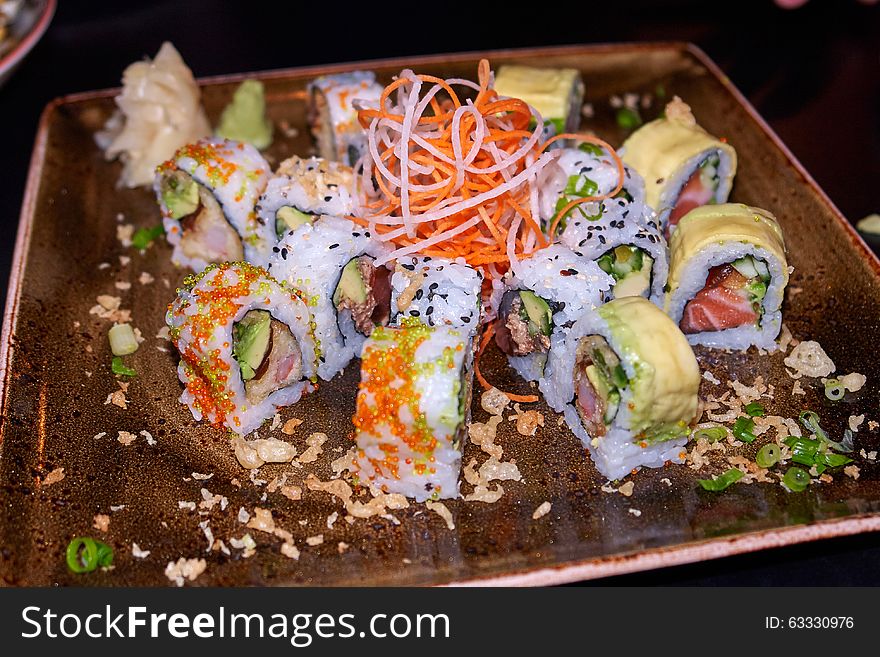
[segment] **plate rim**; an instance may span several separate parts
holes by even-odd
[[[812,523],[773,528],[607,556],[590,557],[537,568],[519,567],[505,573],[489,575],[479,574],[433,585],[438,586],[549,586],[663,568],[837,537],[880,531],[880,512],[820,520]],[[228,74],[196,78],[200,87],[233,83],[249,78],[261,80],[312,76],[349,70],[353,67],[407,67],[512,55],[534,57],[659,50],[677,51],[690,55],[722,85],[825,205],[863,259],[880,279],[880,260],[787,146],[715,62],[698,45],[683,41],[648,41],[499,49],[385,58]],[[65,105],[115,96],[121,89],[117,87],[69,94],[52,99],[42,110],[29,165],[11,265],[0,338],[0,411],[4,411],[8,400],[9,362],[34,220],[48,138],[50,119],[55,111]],[[6,423],[0,419],[0,446],[4,437]]]

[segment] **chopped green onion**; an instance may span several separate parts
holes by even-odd
[[[638,127],[642,124],[642,120],[637,111],[627,107],[621,107],[616,114],[616,121],[618,126],[626,130],[632,130]]]
[[[826,452],[822,454],[823,464],[829,467],[839,467],[852,462],[852,459],[842,454],[838,454],[833,452]]]
[[[815,434],[819,439],[827,441],[828,439],[827,435],[819,424],[819,415],[812,411],[803,411],[799,416],[799,418],[804,427]]]
[[[792,449],[792,459],[794,462],[809,466],[818,464],[818,454],[820,445],[819,441],[813,440],[803,437],[789,436],[783,442]]]
[[[743,477],[744,473],[737,468],[731,468],[722,474],[712,479],[701,479],[697,481],[705,491],[722,491]]]
[[[749,416],[754,417],[760,417],[764,415],[765,409],[760,403],[756,402],[752,402],[745,406],[745,411]]]
[[[747,443],[752,443],[756,439],[756,435],[753,432],[755,428],[755,423],[751,418],[741,417],[736,420],[732,429],[732,432],[735,438]]]
[[[837,467],[852,462],[849,457],[830,451],[830,442],[824,443],[820,441],[802,437],[789,436],[783,442],[792,449],[792,461],[808,466]]]
[[[843,442],[838,442],[831,440],[819,424],[819,417],[815,412],[809,411],[804,411],[799,416],[802,423],[806,428],[814,433],[820,441],[841,452],[848,453],[853,452],[852,436],[848,441],[845,433]]]
[[[118,356],[114,356],[111,362],[111,369],[114,374],[126,376],[136,376],[137,372],[133,369],[124,365],[122,358]]]
[[[76,537],[68,545],[66,551],[66,559],[69,569],[76,574],[91,572],[100,567],[109,567],[113,560],[113,551],[111,547],[104,543],[89,537]]]
[[[825,382],[824,389],[826,398],[833,401],[838,401],[844,397],[846,391],[845,388],[839,379],[830,379]]]
[[[655,88],[655,95],[660,99],[664,99],[666,96],[666,91],[664,86],[662,83],[658,83]]]
[[[760,448],[756,456],[756,464],[762,468],[769,468],[779,462],[781,455],[781,449],[776,443],[769,443]]]
[[[728,435],[726,427],[716,426],[714,427],[706,427],[695,430],[693,434],[693,439],[697,440],[704,439],[711,443],[716,442],[724,438]]]
[[[603,156],[603,149],[599,146],[595,144],[584,142],[578,146],[579,150],[592,154],[596,156]]]
[[[114,356],[122,356],[134,353],[139,347],[134,331],[130,324],[116,324],[109,330],[108,335],[111,351]]]
[[[132,237],[132,246],[140,250],[146,249],[153,240],[164,234],[164,230],[163,225],[159,224],[150,228],[141,228],[136,231]]]
[[[810,480],[810,476],[807,471],[794,466],[787,469],[783,477],[783,482],[787,488],[793,492],[801,492],[805,490],[809,484]]]

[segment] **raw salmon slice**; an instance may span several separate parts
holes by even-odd
[[[755,323],[758,317],[744,288],[749,281],[731,265],[722,265],[709,270],[705,286],[686,306],[679,326],[685,334],[722,330]]]

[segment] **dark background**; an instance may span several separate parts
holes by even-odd
[[[163,40],[172,40],[196,76],[203,76],[391,56],[512,47],[618,41],[683,40],[695,42],[715,60],[775,130],[851,222],[880,209],[880,6],[867,7],[853,0],[812,0],[800,10],[779,10],[771,0],[696,0],[580,2],[568,8],[557,0],[545,3],[427,1],[423,2],[363,2],[350,6],[337,2],[261,2],[60,0],[56,16],[45,36],[0,93],[0,171],[3,183],[0,206],[0,290],[5,290],[26,174],[39,114],[49,99],[72,92],[119,86],[122,71],[130,62],[155,54]],[[880,585],[880,536],[872,535],[834,540],[605,580],[601,583],[717,585]]]

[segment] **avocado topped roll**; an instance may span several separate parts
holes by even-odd
[[[409,256],[397,261],[391,281],[391,310],[393,323],[398,324],[405,318],[413,318],[430,326],[445,326],[457,329],[466,335],[473,336],[479,328],[481,317],[481,303],[482,275],[475,269],[466,264],[463,259],[451,260],[444,258],[424,256],[420,257]]]
[[[471,339],[459,331],[440,326],[430,327],[413,318],[405,318],[399,327],[376,328],[365,344],[361,356],[361,372],[356,411],[353,419],[357,449],[353,470],[361,485],[374,486],[387,493],[399,493],[420,502],[428,499],[453,498],[458,496],[458,482],[471,398],[472,350],[468,348]]]
[[[287,233],[323,214],[339,217],[350,216],[355,209],[354,192],[354,180],[351,168],[339,163],[313,157],[304,159],[294,156],[281,163],[274,176],[269,180],[264,193],[260,197],[256,208],[260,222],[266,227],[267,237],[274,244]]]
[[[584,88],[579,71],[572,69],[539,68],[515,65],[505,65],[500,67],[496,75],[494,87],[499,96],[521,99],[537,110],[545,122],[552,124],[554,134],[576,131],[579,127]]]
[[[290,232],[274,247],[268,269],[272,274],[289,285],[302,290],[308,299],[322,350],[318,371],[320,377],[329,381],[360,351],[363,343],[375,326],[387,325],[390,319],[391,291],[391,269],[373,264],[376,257],[386,254],[385,247],[370,238],[370,232],[348,220],[329,216],[323,216]]]
[[[527,259],[515,263],[504,280],[505,288],[499,304],[495,326],[495,341],[500,350],[507,355],[509,364],[525,379],[531,381],[541,379],[551,346],[551,339],[554,334],[567,332],[574,322],[587,311],[601,304],[612,287],[613,279],[594,262],[575,253],[566,246],[555,244],[538,251]]]
[[[632,296],[643,296],[662,308],[668,271],[667,244],[652,212],[647,211],[640,217],[634,217],[632,208],[614,199],[602,202],[606,209],[600,218],[593,220],[574,218],[570,219],[560,238],[561,243],[569,247],[576,253],[596,262],[602,270],[612,276],[614,283],[609,295],[610,299]]]
[[[697,124],[689,106],[676,96],[666,107],[664,117],[648,123],[637,130],[626,140],[619,152],[625,163],[640,173],[645,182],[647,203],[655,210],[668,238],[682,217],[691,210],[702,205],[726,202],[732,186],[737,166],[736,152],[729,144],[711,135]]]
[[[723,204],[698,208],[683,217],[670,241],[670,270],[665,301],[665,310],[685,333],[691,343],[721,348],[746,349],[752,345],[773,351],[782,324],[781,305],[789,274],[782,231],[772,214],[764,210],[740,204]]]
[[[153,186],[162,212],[166,237],[173,247],[172,262],[199,271],[210,263],[244,260],[261,265],[266,263],[271,245],[265,238],[255,211],[255,205],[269,178],[270,167],[258,150],[249,144],[210,137],[181,148],[173,158],[158,167]]]
[[[610,302],[584,315],[567,333],[554,336],[547,368],[547,376],[540,381],[539,387],[550,407],[563,414],[570,429],[589,449],[597,469],[610,480],[621,478],[640,466],[660,467],[667,461],[682,462],[691,424],[696,420],[698,409],[699,368],[691,348],[681,331],[660,309],[642,297],[625,297]]]
[[[319,350],[307,305],[300,291],[283,287],[262,268],[241,262],[211,265],[199,274],[187,277],[165,316],[170,336],[181,358],[177,374],[186,388],[179,400],[190,409],[196,421],[203,419],[242,435],[248,434],[281,408],[297,402],[316,376]]]
[[[308,118],[311,131],[317,145],[319,154],[322,158],[352,166],[365,154],[367,146],[366,134],[359,122],[354,101],[358,100],[373,104],[377,103],[384,89],[382,85],[377,83],[373,71],[356,71],[349,73],[324,76],[316,79],[309,86],[310,101]]]
[[[600,146],[585,142],[577,148],[562,149],[560,156],[542,170],[539,179],[539,207],[542,223],[546,232],[557,215],[572,201],[578,198],[608,194],[616,188],[619,180],[619,171],[610,154]],[[615,210],[616,218],[637,222],[643,214],[650,214],[650,209],[645,209],[645,183],[640,175],[632,167],[624,166],[624,180],[622,188],[614,198],[603,201],[583,203],[572,208],[559,221],[558,230],[562,232],[571,220],[590,221],[600,219],[608,210]],[[617,211],[615,205],[622,210]]]

